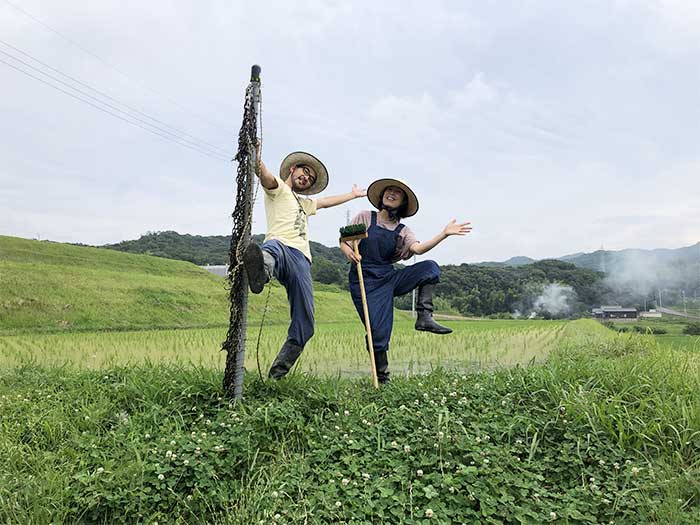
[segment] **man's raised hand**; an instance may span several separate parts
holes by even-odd
[[[355,198],[363,197],[367,195],[367,190],[356,185],[353,185],[352,188],[351,192]]]

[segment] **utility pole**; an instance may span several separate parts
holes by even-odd
[[[687,316],[687,310],[686,301],[685,290],[682,290],[683,303],[684,307],[684,312]]]

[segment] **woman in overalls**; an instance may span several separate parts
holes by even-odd
[[[368,237],[360,242],[359,249],[370,320],[378,379],[381,384],[389,382],[388,358],[387,354],[393,325],[393,298],[418,288],[416,307],[417,313],[415,329],[440,334],[452,333],[451,329],[435,322],[433,318],[433,294],[440,277],[440,267],[432,260],[422,261],[402,269],[393,268],[395,262],[426,253],[450,235],[464,235],[471,231],[470,223],[457,224],[454,219],[435,237],[425,242],[419,242],[413,232],[401,222],[402,218],[416,215],[419,206],[416,195],[405,182],[397,179],[385,178],[372,182],[367,191],[368,199],[378,211],[361,211],[350,223],[367,225]],[[351,296],[360,317],[364,323],[362,302],[356,264],[352,264],[349,275]],[[357,263],[358,259],[349,243],[341,242],[339,247],[352,263]]]

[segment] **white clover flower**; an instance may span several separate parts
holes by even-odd
[[[171,439],[170,444],[172,446],[176,445],[176,443],[173,439],[172,441]]]
[[[189,466],[189,460],[186,459],[183,461],[183,465],[187,466],[188,464]]]
[[[396,441],[392,441],[390,445],[395,448],[397,448],[398,447],[398,443]]]
[[[277,498],[279,495],[277,491],[273,491],[271,494],[272,499],[273,498]]]
[[[551,520],[555,520],[557,519],[557,515],[556,512],[552,512],[554,511],[550,512],[550,516],[549,514]]]
[[[613,466],[615,470],[619,470],[620,468],[620,464],[618,462],[614,462],[616,463],[613,463]]]
[[[350,439],[349,441],[348,439],[348,444],[351,445],[355,442],[354,441]]]
[[[369,480],[371,476],[370,475],[369,473],[362,473],[362,477],[367,480]]]
[[[631,470],[631,474],[634,476],[636,476],[638,473],[639,475],[640,469],[637,467],[632,467]]]
[[[351,413],[347,410],[344,410],[344,414],[345,416],[349,416],[350,414]]]
[[[419,469],[416,471],[416,475],[419,477],[424,475],[423,470]]]
[[[192,495],[189,495],[185,498],[189,501],[191,501],[193,497]]]
[[[104,472],[104,468],[103,467],[99,467],[98,469],[97,467],[96,473],[99,474],[100,474]]]
[[[409,445],[405,445],[404,448],[403,447],[405,453],[410,453],[411,451],[411,447]]]
[[[342,504],[340,501],[336,501],[335,504],[336,507],[339,508],[343,505]]]
[[[172,451],[170,450],[168,450],[165,455],[166,458],[170,458],[172,455]]]
[[[430,518],[429,519],[434,517],[434,513],[432,509],[428,508],[425,510],[425,514],[426,518]]]
[[[439,439],[442,439],[444,436],[444,432],[440,431],[439,431],[437,435]]]
[[[162,480],[166,479],[165,478],[164,474],[159,474],[158,477],[158,479],[162,481]]]
[[[343,486],[347,486],[350,482],[350,480],[346,478],[343,478],[341,482]]]

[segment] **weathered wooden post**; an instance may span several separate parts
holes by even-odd
[[[238,150],[234,159],[238,162],[236,181],[237,188],[235,209],[232,214],[233,223],[229,255],[229,265],[227,275],[229,285],[230,313],[229,327],[226,340],[221,346],[227,353],[223,384],[225,391],[235,399],[241,399],[243,394],[245,347],[248,298],[248,282],[242,263],[245,250],[250,241],[253,203],[254,199],[254,172],[257,167],[256,147],[258,139],[257,135],[258,113],[261,98],[260,83],[260,66],[253,65],[250,82],[246,89],[243,119],[238,138]]]

